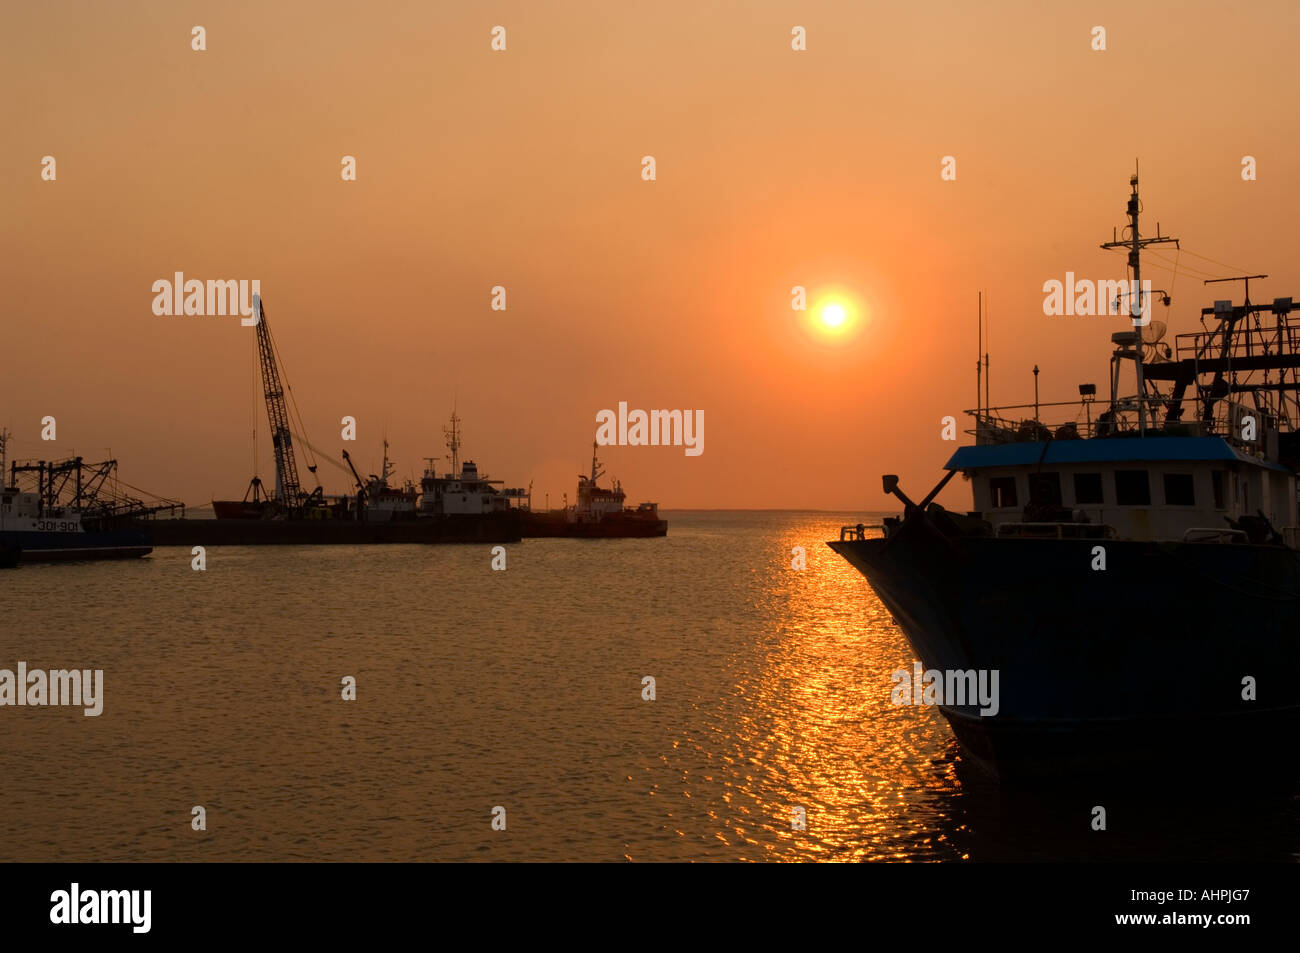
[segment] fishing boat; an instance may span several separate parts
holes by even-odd
[[[57,461],[7,461],[8,434],[0,431],[0,569],[31,563],[135,558],[148,555],[154,546],[150,532],[134,522],[160,512],[172,513],[184,506],[172,501],[150,504],[125,492],[117,474],[117,460],[89,463],[80,456]]]
[[[1300,331],[1291,297],[1252,302],[1250,283],[1268,276],[1242,277],[1245,301],[1218,300],[1201,310],[1202,329],[1165,341],[1166,325],[1149,319],[1151,300],[1140,284],[1141,249],[1167,236],[1142,237],[1137,175],[1131,179],[1128,235],[1102,247],[1125,247],[1133,279],[1132,326],[1111,335],[1109,400],[1095,417],[1096,386],[1081,384],[1079,402],[976,408],[972,443],[953,452],[940,482],[916,503],[893,475],[883,476],[883,487],[903,508],[874,529],[864,524],[844,527],[830,546],[864,575],[906,637],[966,758],[1003,778],[1196,773],[1206,768],[1221,777],[1296,773],[1291,749],[1300,720],[1300,531],[1297,518],[1297,470],[1300,464]],[[969,483],[971,510],[955,513],[934,500],[958,474]],[[972,697],[973,676],[997,672],[995,705]],[[1121,394],[1120,378],[1136,382],[1132,394]]]

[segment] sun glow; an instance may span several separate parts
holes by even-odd
[[[843,286],[824,289],[812,299],[804,321],[805,328],[813,338],[823,344],[838,346],[848,342],[855,337],[867,318],[864,307],[856,294]]]
[[[832,302],[823,306],[821,310],[821,321],[828,328],[836,329],[842,327],[847,319],[847,312],[844,306],[836,302]]]
[[[805,342],[817,350],[830,349],[847,352],[854,351],[864,343],[863,334],[872,324],[871,300],[847,281],[815,285],[806,291],[805,299],[792,301],[792,306],[797,313],[789,327]],[[803,287],[798,287],[800,293],[805,294]]]

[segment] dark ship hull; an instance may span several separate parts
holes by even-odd
[[[578,521],[569,525],[565,536],[572,538],[648,538],[665,537],[667,533],[667,520],[632,516],[607,515],[596,521]]]
[[[570,521],[563,510],[542,512],[523,511],[522,535],[527,538],[646,538],[663,537],[667,535],[667,521],[656,517],[648,518],[631,514],[605,514],[599,519]]]
[[[893,615],[925,669],[999,671],[999,704],[996,714],[980,715],[978,705],[940,706],[967,756],[1000,777],[1058,776],[1123,768],[1160,772],[1208,765],[1216,772],[1294,774],[1289,746],[1300,723],[1300,685],[1293,676],[1300,664],[1300,555],[1284,546],[1076,539],[1021,539],[945,535],[926,519],[912,520],[888,539],[851,539],[828,543],[864,575]],[[1107,569],[1093,571],[1093,546],[1105,545]],[[1243,679],[1255,679],[1257,700],[1243,700]]]
[[[132,529],[91,530],[79,532],[28,532],[0,531],[0,566],[48,562],[79,561],[139,558],[150,554],[154,544],[148,530]]]
[[[525,538],[559,538],[564,536],[568,521],[564,510],[542,511],[521,510],[522,534]]]
[[[170,519],[151,521],[148,525],[152,531],[155,545],[206,546],[227,545],[348,545],[434,543],[511,543],[521,540],[519,512],[511,510],[488,514],[437,516],[371,522],[348,519]]]

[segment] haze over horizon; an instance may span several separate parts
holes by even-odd
[[[258,430],[260,476],[273,479],[252,331],[233,317],[155,316],[153,283],[179,272],[196,279],[257,279],[310,442],[334,455],[347,446],[364,474],[377,471],[386,433],[400,478],[419,477],[424,457],[445,455],[442,431],[454,403],[465,428],[462,458],[556,506],[588,466],[598,411],[619,406],[705,411],[705,453],[693,458],[680,447],[607,447],[600,458],[634,503],[654,499],[664,508],[889,510],[878,476],[896,472],[913,499],[929,491],[956,444],[940,440],[941,418],[974,406],[977,291],[988,296],[993,404],[1031,404],[1037,364],[1042,402],[1076,400],[1083,381],[1106,393],[1110,338],[1124,318],[1043,316],[1045,280],[1125,278],[1123,253],[1099,250],[1123,220],[1135,158],[1140,161],[1145,234],[1159,229],[1183,242],[1144,255],[1144,275],[1173,299],[1154,313],[1175,334],[1199,329],[1199,310],[1219,298],[1241,299],[1240,285],[1202,286],[1203,276],[1269,273],[1250,287],[1254,301],[1300,294],[1296,236],[1299,90],[1290,56],[1300,8],[1287,3],[1009,4],[1014,13],[936,2],[878,10],[847,3],[724,3],[711,6],[499,3],[484,11],[418,3],[171,4],[164,8],[74,2],[7,9],[2,36],[0,259],[7,360],[0,382],[0,423],[15,433],[10,459],[113,453],[127,482],[194,505],[242,496],[253,467],[250,431]],[[821,335],[790,304],[794,286],[853,305],[856,321],[843,335]],[[318,460],[327,491],[349,490],[344,474]],[[968,487],[956,480],[938,499],[966,510]],[[343,415],[358,419],[358,443],[338,439]],[[58,442],[39,440],[43,416],[58,419]],[[340,179],[341,157],[356,156],[357,181]],[[793,26],[807,28],[807,50],[791,50]],[[490,48],[494,25],[507,28],[506,51]],[[1106,27],[1106,51],[1091,49],[1093,25]],[[1242,157],[1256,158],[1258,180],[1242,180]],[[956,157],[956,180],[940,178],[942,157]],[[493,287],[507,289],[507,310],[491,310]],[[193,26],[205,27],[206,50],[191,50]],[[41,179],[45,155],[57,159],[56,180]],[[656,180],[642,180],[645,155],[656,158]]]

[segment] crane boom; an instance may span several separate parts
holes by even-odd
[[[346,450],[343,450],[342,455],[355,480],[359,495],[365,495],[365,486],[352,463],[350,456]]]
[[[288,509],[299,508],[303,496],[297,470],[284,391],[263,306],[259,294],[254,301],[260,317],[257,326],[257,337],[263,386],[269,425],[275,454],[276,478],[274,500]]]

